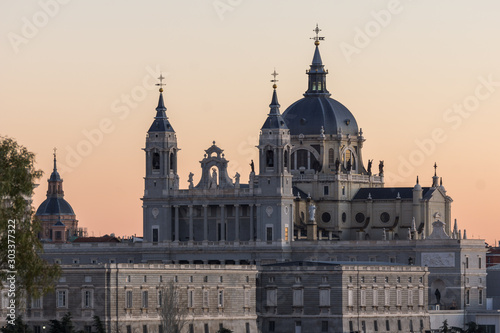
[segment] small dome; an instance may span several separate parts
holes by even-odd
[[[337,101],[324,95],[320,96],[307,96],[297,101],[287,108],[283,115],[283,117],[289,129],[291,135],[300,135],[298,134],[311,135],[320,134],[322,125],[324,129],[324,134],[337,134],[339,128],[345,136],[346,133],[354,136],[358,136],[358,125],[353,115],[344,105]]]
[[[75,215],[75,214],[70,204],[64,199],[60,197],[49,197],[41,204],[37,210],[36,214],[37,216],[44,215]]]

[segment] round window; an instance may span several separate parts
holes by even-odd
[[[346,222],[347,218],[347,216],[345,212],[343,212],[342,215],[342,222]]]
[[[387,212],[383,212],[380,216],[380,220],[384,223],[385,223],[389,222],[390,218],[390,216]]]
[[[326,223],[329,222],[330,222],[331,218],[331,216],[328,212],[324,212],[322,215],[322,221]]]
[[[355,216],[355,220],[359,223],[361,223],[365,221],[365,217],[363,213],[357,213]]]

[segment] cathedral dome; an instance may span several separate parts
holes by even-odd
[[[41,204],[37,210],[36,214],[37,216],[44,215],[75,215],[75,214],[71,206],[64,198],[58,197],[49,197]]]
[[[307,95],[294,103],[285,110],[283,117],[289,129],[291,135],[300,135],[298,134],[311,135],[320,134],[322,127],[324,130],[324,134],[337,134],[340,130],[344,135],[349,134],[353,136],[358,135],[358,125],[352,113],[342,104],[326,95],[310,96]]]

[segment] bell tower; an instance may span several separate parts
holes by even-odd
[[[292,229],[292,206],[293,202],[292,185],[292,175],[290,171],[290,155],[291,149],[290,132],[280,112],[276,89],[277,75],[276,70],[273,73],[273,92],[269,115],[261,129],[259,140],[259,166],[258,185],[262,199],[263,206],[261,212],[262,216],[261,218],[262,224],[259,232],[257,236],[257,240],[261,240],[285,243],[290,241],[289,233]]]
[[[179,186],[179,177],[177,173],[177,156],[179,149],[177,145],[177,141],[176,134],[166,115],[166,108],[164,104],[163,91],[163,84],[164,77],[160,75],[158,84],[160,93],[158,104],[156,108],[156,116],[146,135],[145,157],[146,163],[145,187],[143,201],[144,227],[144,240],[149,241],[157,242],[163,239],[161,236],[167,232],[166,227],[160,227],[160,221],[165,221],[167,218],[167,208],[162,204],[166,198],[172,195],[174,190],[177,190]]]

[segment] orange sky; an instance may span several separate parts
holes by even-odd
[[[306,90],[306,71],[313,56],[312,30],[318,22],[326,39],[320,46],[323,60],[330,73],[327,78],[331,96],[346,105],[354,115],[365,136],[364,159],[385,160],[386,186],[412,186],[418,174],[422,185],[429,187],[435,161],[449,195],[453,198],[452,215],[471,238],[484,238],[491,243],[500,239],[500,223],[495,206],[500,181],[496,174],[500,161],[496,145],[500,140],[500,132],[495,127],[500,124],[500,46],[497,42],[500,25],[497,15],[500,3],[493,1],[358,1],[266,1],[222,0],[121,2],[42,0],[0,3],[4,18],[0,21],[2,60],[0,64],[0,134],[12,137],[37,154],[37,165],[46,172],[34,197],[36,206],[44,200],[47,179],[52,167],[52,148],[57,147],[66,198],[73,207],[82,226],[97,235],[114,232],[118,235],[142,234],[141,198],[143,191],[145,134],[154,117],[158,94],[154,85],[159,69],[165,74],[167,115],[176,131],[180,148],[179,164],[182,187],[187,187],[187,175],[192,171],[196,182],[200,175],[199,161],[213,140],[224,150],[233,176],[238,171],[247,181],[250,159],[257,159],[256,150],[259,130],[265,120],[272,92],[269,74],[276,68],[279,73],[278,94],[282,112]]]

